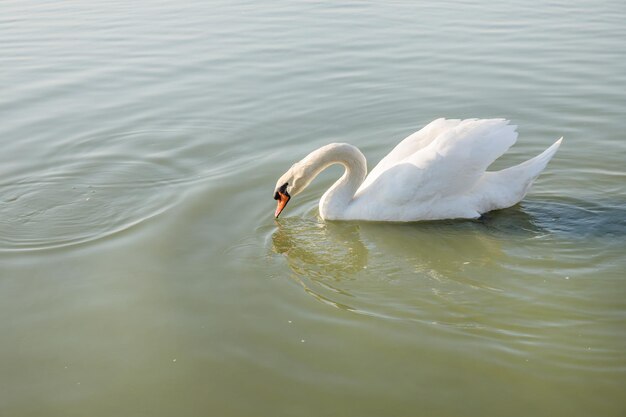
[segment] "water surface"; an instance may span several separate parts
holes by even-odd
[[[0,416],[253,416],[624,416],[626,378],[626,190],[624,122],[626,110],[626,7],[620,1],[388,2],[199,2],[45,2],[3,1],[0,17],[0,318]],[[274,182],[290,165],[310,151],[334,140],[358,145],[373,167],[402,137],[439,117],[506,117],[519,126],[520,140],[493,168],[507,167],[537,154],[563,135],[564,144],[522,204],[475,220],[410,224],[324,223],[318,217],[316,201],[341,172],[332,168],[289,204],[279,222],[272,219]]]

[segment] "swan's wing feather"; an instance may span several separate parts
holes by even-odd
[[[429,145],[443,133],[452,129],[458,125],[462,121],[457,119],[448,119],[440,118],[433,121],[418,131],[410,135],[403,140],[373,168],[361,186],[361,190],[365,188],[375,181],[383,172],[400,163],[420,150]]]
[[[461,122],[454,128],[445,132],[438,137],[426,148],[410,157],[406,161],[427,172],[428,176],[422,176],[422,180],[427,179],[422,185],[422,190],[414,189],[417,195],[432,195],[445,196],[468,192],[485,173],[487,169],[494,161],[508,150],[517,140],[516,125],[509,125],[507,120],[501,119],[469,119]]]
[[[405,205],[412,201],[424,202],[433,199],[441,199],[451,196],[456,196],[469,192],[476,183],[485,173],[487,167],[513,145],[517,139],[516,126],[510,125],[503,119],[489,119],[485,120],[469,119],[459,123],[454,127],[441,133],[425,147],[383,171],[375,178],[357,191],[357,196],[365,197],[364,201],[375,200],[382,205],[388,204]]]

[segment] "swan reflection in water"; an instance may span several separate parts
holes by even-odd
[[[361,240],[358,225],[354,223],[326,223],[318,219],[286,218],[277,223],[277,229],[272,236],[272,250],[276,253],[285,255],[288,265],[294,273],[292,277],[307,293],[323,303],[345,310],[355,310],[350,306],[332,299],[323,294],[327,292],[352,297],[349,293],[337,287],[334,283],[343,280],[352,278],[360,271],[367,267],[368,251]],[[321,286],[323,291],[312,289],[313,285]]]
[[[602,207],[579,200],[561,199],[557,201],[529,202],[507,209],[487,213],[477,220],[456,220],[408,223],[346,222],[325,222],[314,215],[308,218],[292,217],[275,222],[277,227],[272,236],[273,251],[286,256],[288,264],[295,273],[315,279],[342,280],[380,263],[401,265],[407,261],[416,266],[433,268],[443,273],[453,272],[467,260],[487,265],[509,248],[514,248],[520,240],[548,237],[564,242],[593,238],[600,239],[620,238],[626,235],[626,206],[614,204]]]
[[[277,223],[277,228],[272,236],[273,252],[285,255],[288,265],[296,274],[329,282],[350,279],[365,269],[385,265],[390,269],[397,270],[407,262],[418,268],[434,268],[444,273],[457,269],[454,260],[468,259],[485,264],[489,262],[494,252],[500,252],[496,240],[486,224],[480,221],[471,222],[457,221],[411,224],[346,222],[325,222],[320,219],[286,218]]]
[[[380,317],[424,320],[450,324],[456,327],[476,327],[480,322],[474,320],[484,307],[495,302],[506,304],[509,297],[528,291],[529,279],[544,279],[545,265],[537,254],[543,251],[548,255],[558,249],[568,254],[570,267],[585,256],[571,256],[581,250],[580,239],[598,239],[610,246],[614,236],[625,236],[626,224],[615,219],[623,218],[624,210],[597,210],[579,201],[560,200],[556,201],[528,202],[508,209],[490,213],[477,221],[452,221],[409,223],[325,222],[310,213],[305,218],[289,217],[279,220],[271,237],[272,251],[283,256],[292,272],[291,277],[317,300],[337,308]]]
[[[395,303],[397,308],[403,303],[422,303],[422,298],[443,298],[449,301],[469,288],[498,291],[493,285],[466,274],[468,267],[488,268],[492,271],[503,271],[498,262],[504,255],[501,240],[493,230],[500,230],[500,215],[480,221],[453,221],[406,224],[355,222],[326,222],[316,218],[285,218],[276,222],[277,227],[272,236],[272,252],[284,255],[294,280],[309,294],[318,300],[335,307],[367,314],[390,315],[380,312],[380,304]],[[537,234],[527,215],[519,210],[508,210],[509,221],[513,217],[520,233],[531,235]]]

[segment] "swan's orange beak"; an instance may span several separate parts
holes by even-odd
[[[290,196],[281,192],[277,192],[275,196],[275,198],[277,201],[277,207],[275,213],[275,218],[277,218],[283,210],[287,204],[290,198]]]

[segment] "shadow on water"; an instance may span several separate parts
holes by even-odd
[[[520,225],[516,218],[520,213],[524,213],[528,225],[534,230],[540,233],[548,233],[558,238],[576,239],[581,238],[622,239],[626,238],[626,201],[604,201],[596,202],[569,198],[556,201],[526,201],[513,208],[487,214],[487,224],[497,230],[508,231],[513,231]]]

